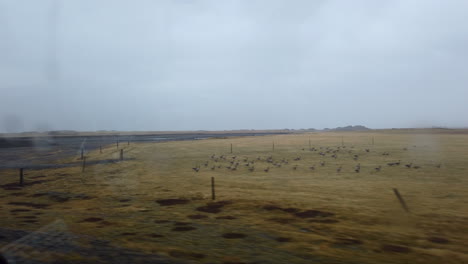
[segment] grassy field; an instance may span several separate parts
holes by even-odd
[[[112,241],[112,245],[148,253],[156,253],[181,261],[208,263],[468,263],[468,133],[439,133],[432,131],[419,131],[412,133],[401,131],[318,133],[235,138],[122,145],[125,161],[88,165],[83,172],[81,167],[26,171],[24,187],[16,187],[18,172],[9,170],[1,171],[0,186],[1,227],[14,229],[35,230],[58,219],[63,220],[70,232]],[[114,146],[107,146],[101,154],[98,150],[87,153],[87,162],[119,158],[119,150]],[[409,212],[405,212],[394,193],[393,188],[397,188],[408,206]],[[215,178],[216,200],[211,200],[211,177]],[[79,156],[61,162],[76,162]],[[67,255],[78,260],[86,256]],[[0,239],[0,247],[7,243]]]

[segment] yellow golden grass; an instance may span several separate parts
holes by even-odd
[[[111,164],[88,165],[83,173],[81,167],[26,171],[26,182],[39,176],[48,181],[16,190],[2,190],[0,206],[3,227],[33,230],[56,219],[63,219],[71,231],[110,240],[117,245],[139,250],[208,263],[248,263],[252,262],[283,263],[339,262],[346,263],[463,263],[468,261],[468,178],[468,133],[455,134],[421,131],[414,133],[384,131],[370,132],[315,133],[155,143],[123,144],[125,161]],[[33,223],[23,223],[10,211],[20,207],[9,202],[32,202],[49,204],[48,209],[33,209],[44,213]],[[72,199],[65,202],[57,202],[45,196],[28,197],[44,191],[87,194],[94,199]],[[216,201],[230,201],[216,213],[197,210],[211,202],[210,177],[216,178]],[[120,150],[114,145],[104,147],[102,155],[98,150],[87,153],[87,161],[111,159],[118,159]],[[5,184],[17,181],[17,171],[4,170],[0,183]],[[155,201],[163,199],[188,199],[186,204],[162,206]],[[393,188],[397,188],[407,203],[410,213],[404,211],[393,192]],[[334,214],[314,217],[299,217],[308,210]],[[230,239],[225,236],[230,232],[246,236]],[[87,222],[82,220],[91,217],[104,219],[96,222]],[[234,171],[230,161],[240,162]],[[331,157],[332,151],[337,149],[337,159]],[[77,161],[77,156],[60,162]],[[386,164],[399,161],[401,165],[391,166]],[[361,164],[359,172],[355,171],[357,164]],[[264,161],[271,156],[273,163]],[[176,226],[190,226],[180,230]],[[411,169],[404,166],[411,163]],[[192,168],[200,168],[198,173]]]

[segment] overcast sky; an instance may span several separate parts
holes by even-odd
[[[299,128],[319,128],[361,124],[373,128],[439,126],[468,127],[468,0],[453,1],[406,0],[394,1],[332,1],[212,0],[208,1],[186,0],[169,1],[131,0],[0,0],[0,132],[40,130],[207,130]]]

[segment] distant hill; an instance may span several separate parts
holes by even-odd
[[[356,125],[354,126],[338,127],[333,129],[325,128],[324,131],[366,131],[370,130],[370,129],[364,126],[360,125]]]

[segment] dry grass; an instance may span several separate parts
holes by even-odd
[[[118,245],[149,252],[156,252],[180,259],[216,263],[433,263],[463,263],[468,261],[468,199],[466,174],[468,166],[468,134],[416,133],[390,132],[334,133],[286,135],[123,145],[127,161],[117,163],[88,166],[83,174],[80,167],[35,171],[27,171],[26,182],[43,181],[17,190],[1,190],[0,212],[2,216],[2,226],[33,230],[58,218],[63,219],[71,231],[111,240]],[[115,146],[108,146],[101,155],[98,150],[90,153],[86,160],[118,159],[119,153]],[[411,213],[404,213],[391,188],[398,188],[408,205]],[[17,171],[4,171],[0,180],[2,185],[16,181]],[[217,201],[211,203],[210,178],[215,176]],[[279,167],[265,161],[271,155],[274,164],[288,159]],[[235,170],[227,169],[232,161],[240,163]],[[245,164],[253,160],[255,169],[252,173]],[[338,149],[337,158],[331,158],[332,153],[317,154]],[[399,166],[388,166],[387,163],[399,161]],[[21,203],[43,204],[42,206],[26,205]],[[200,172],[196,172],[191,168],[200,166]],[[309,139],[313,148],[318,151],[309,150]],[[360,173],[354,172],[360,162]],[[414,168],[404,167],[411,162]],[[215,162],[223,154],[226,158]],[[71,194],[64,198],[60,193]],[[318,165],[323,160],[326,166]],[[233,154],[229,153],[233,143]],[[374,170],[381,165],[381,171]]]

